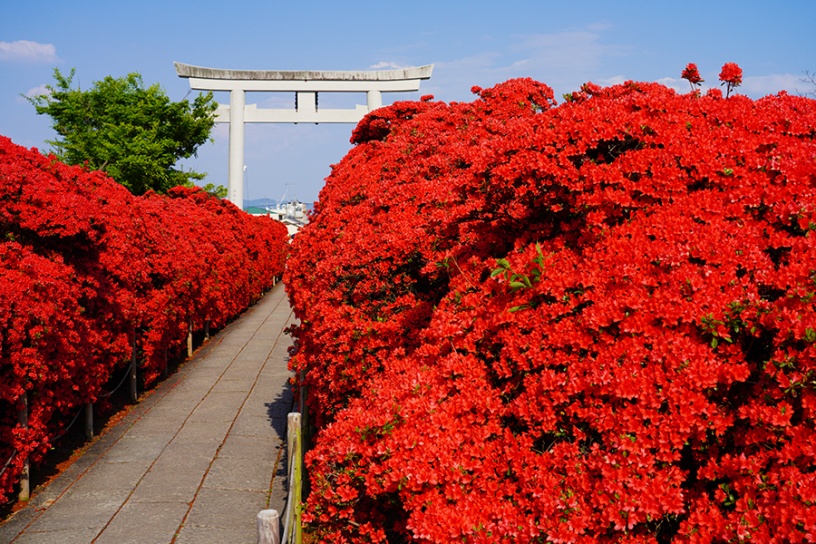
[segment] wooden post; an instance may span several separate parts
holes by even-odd
[[[132,337],[132,353],[130,371],[130,392],[132,401],[137,403],[138,399],[137,363],[137,351],[136,328],[133,326]]]
[[[94,436],[93,425],[93,403],[85,403],[85,435],[87,440],[91,440]]]
[[[257,514],[258,544],[280,544],[280,519],[279,514],[275,509],[263,510]]]
[[[191,317],[188,324],[188,331],[187,344],[188,358],[193,356],[193,322]]]
[[[30,463],[29,458],[27,455],[24,461],[20,478],[20,491],[18,497],[20,501],[28,501],[30,498]],[[18,421],[23,430],[28,428],[28,416],[29,410],[27,393],[24,393],[20,398],[20,404],[18,417]]]
[[[311,442],[311,435],[310,420],[308,412],[307,400],[308,396],[308,386],[304,385],[306,376],[306,371],[301,369],[299,376],[300,387],[299,404],[299,409],[302,419],[302,432],[303,450],[309,449]]]
[[[304,369],[299,372],[299,380],[300,385],[299,392],[299,411],[302,415],[306,413],[306,402],[305,398],[307,393],[306,386],[304,385],[306,373]]]
[[[209,340],[210,336],[210,321],[206,319],[204,326],[204,338],[205,342]]]
[[[301,517],[302,511],[302,496],[303,460],[301,414],[297,413],[289,413],[287,420],[287,453],[290,478],[287,511],[287,526],[291,528],[284,537],[288,538],[290,532],[294,535],[293,543],[302,544],[302,521]]]
[[[295,544],[302,544],[302,498],[303,494],[302,490],[304,474],[303,471],[303,458],[304,454],[303,447],[303,436],[301,432],[296,443],[295,460],[295,528],[295,536],[294,540]],[[296,424],[302,432],[301,422],[297,420]]]

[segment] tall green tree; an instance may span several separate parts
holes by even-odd
[[[183,170],[175,165],[179,160],[195,155],[199,146],[209,140],[217,105],[211,93],[200,95],[191,101],[172,102],[158,84],[145,88],[140,74],[132,73],[122,78],[107,77],[97,82],[87,92],[73,87],[74,69],[67,75],[54,69],[55,85],[47,85],[48,93],[28,98],[38,113],[51,116],[58,139],[46,142],[53,147],[52,152],[62,161],[69,164],[84,164],[91,169],[102,170],[138,196],[152,189],[160,194],[177,185],[191,186],[194,181],[203,179],[205,174]]]

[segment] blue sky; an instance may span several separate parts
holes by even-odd
[[[717,86],[718,71],[725,62],[736,62],[744,69],[744,84],[737,91],[755,98],[782,90],[801,94],[815,89],[802,81],[806,72],[816,72],[816,1],[695,1],[672,2],[596,1],[424,1],[272,1],[152,0],[132,1],[45,0],[5,2],[0,19],[0,134],[23,146],[49,149],[45,141],[54,138],[49,117],[39,116],[21,94],[30,94],[53,82],[53,69],[76,70],[75,82],[85,89],[101,78],[139,72],[147,85],[159,82],[172,100],[181,100],[190,93],[188,81],[177,77],[173,61],[218,68],[285,70],[362,70],[434,64],[433,78],[423,82],[419,93],[384,94],[384,103],[431,94],[443,101],[470,101],[472,85],[488,86],[513,77],[532,77],[553,87],[558,97],[588,81],[604,85],[630,80],[658,81],[686,92],[689,85],[678,77],[687,63],[696,62],[707,85]],[[315,201],[332,164],[338,162],[348,150],[352,125],[302,125],[247,124],[245,198],[297,198],[308,202]],[[214,142],[205,144],[185,166],[208,174],[208,182],[227,185],[228,125],[219,123],[213,133]],[[293,103],[293,96],[247,95],[247,102],[267,107]],[[321,94],[320,106],[342,107],[365,103],[364,95],[332,99]],[[218,101],[228,102],[227,94],[216,94]]]

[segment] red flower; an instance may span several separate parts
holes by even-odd
[[[719,78],[723,83],[721,84],[727,84],[727,91],[726,96],[730,95],[730,91],[738,86],[742,83],[742,69],[735,63],[726,63],[722,68]]]
[[[742,82],[742,69],[735,63],[726,63],[722,68],[719,76],[719,80],[734,86],[739,86]]]
[[[692,86],[697,85],[704,81],[701,77],[698,70],[697,65],[693,63],[689,63],[683,71],[682,70],[681,78],[688,80]]]

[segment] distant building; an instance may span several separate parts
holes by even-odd
[[[290,237],[294,236],[308,221],[308,212],[307,205],[298,201],[293,201],[289,202],[282,202],[275,206],[267,206],[263,207],[257,206],[248,206],[245,211],[252,215],[262,215],[269,216],[283,223],[287,227]]]

